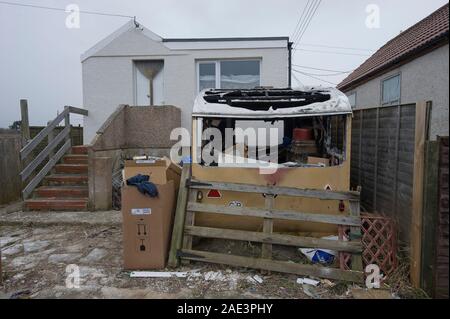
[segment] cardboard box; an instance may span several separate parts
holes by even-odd
[[[325,158],[315,157],[309,156],[308,159],[307,164],[316,164],[314,165],[322,164],[322,165],[327,167],[330,166],[330,159]]]
[[[150,175],[150,181],[156,184],[164,184],[170,180],[174,181],[175,190],[178,190],[180,181],[182,168],[174,163],[168,158],[164,158],[160,160],[131,160],[125,161],[123,176],[124,181],[138,174],[146,175]]]
[[[172,164],[169,160],[164,159],[160,161],[126,161],[123,173],[125,180],[138,174],[150,175],[150,179],[158,188],[158,197],[154,198],[141,194],[136,187],[123,185],[122,190],[123,241],[123,248],[124,268],[128,270],[148,270],[165,268],[169,249],[174,214],[176,203],[176,190],[179,184],[180,176],[177,172],[177,166]]]

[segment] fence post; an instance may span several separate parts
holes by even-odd
[[[21,99],[20,101],[21,115],[21,127],[22,143],[22,147],[26,145],[26,144],[30,139],[29,117],[28,112],[28,101],[25,99]]]
[[[426,135],[428,130],[427,125],[428,121],[427,116],[429,114],[427,110],[428,106],[426,102],[416,103],[415,125],[414,162],[412,216],[411,221],[411,251],[410,255],[411,261],[410,270],[411,282],[414,287],[419,288],[420,286],[422,238],[423,199],[425,160],[425,149]]]

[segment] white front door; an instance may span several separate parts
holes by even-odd
[[[160,105],[164,105],[164,61],[135,61],[135,105],[140,106]]]

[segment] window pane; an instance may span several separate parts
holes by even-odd
[[[222,61],[221,64],[221,77],[220,77],[222,89],[250,89],[260,85],[260,65],[259,61]]]
[[[204,89],[211,89],[216,88],[216,83],[215,79],[216,79],[215,63],[202,63],[200,64],[199,65],[199,91],[203,90]]]
[[[393,77],[382,82],[382,103],[385,104],[389,104],[397,102],[401,101],[400,100],[400,75]]]

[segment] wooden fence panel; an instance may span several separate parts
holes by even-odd
[[[21,136],[18,132],[4,131],[0,131],[0,201],[0,205],[9,203],[19,199],[21,195],[21,188],[22,186],[19,174],[21,169],[20,157],[21,141]]]
[[[369,212],[378,212],[394,218],[398,222],[401,240],[408,243],[409,239],[411,220],[413,177],[415,126],[415,104],[354,110],[354,117],[352,123],[352,142],[351,185],[353,189],[361,185],[361,206]]]

